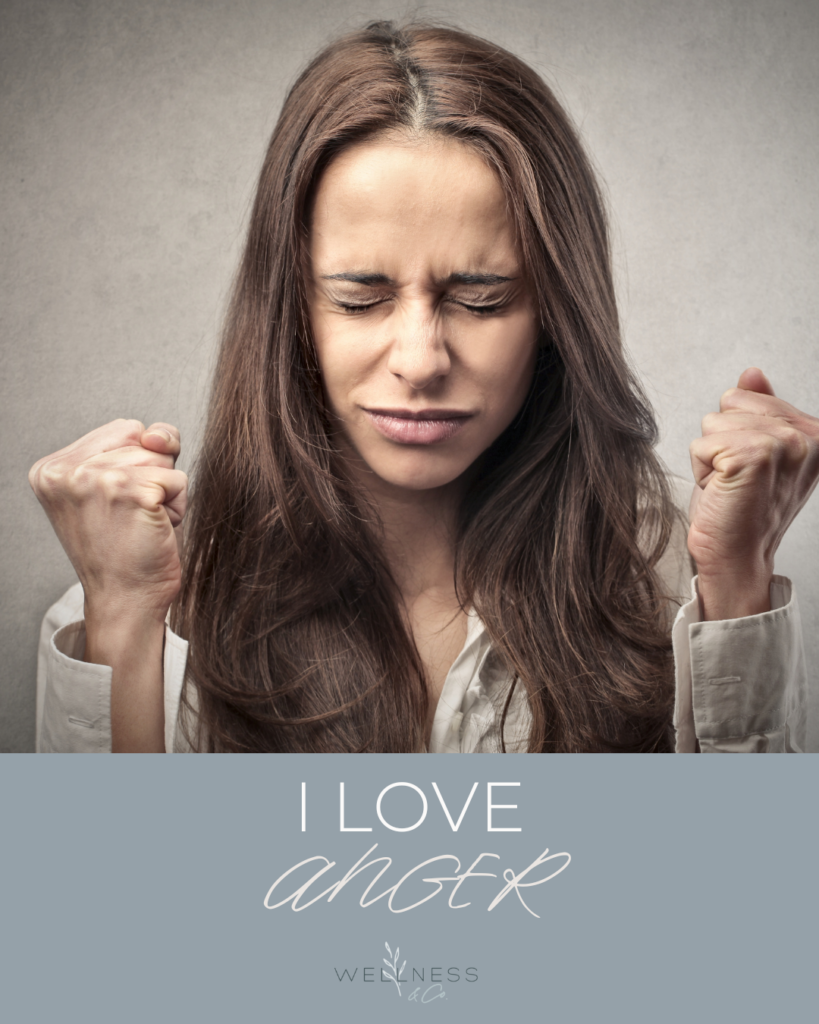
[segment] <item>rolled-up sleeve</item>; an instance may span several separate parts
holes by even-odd
[[[111,728],[110,703],[112,671],[110,667],[87,663],[81,660],[85,645],[85,631],[83,622],[75,622],[61,628],[48,638],[45,654],[45,672],[42,709],[37,748],[38,752],[111,752]]]
[[[36,736],[36,752],[111,753],[111,702],[111,667],[84,662],[85,628],[83,617],[83,597],[81,585],[76,583],[46,614],[42,623],[38,653]],[[163,660],[166,752],[188,748],[178,734],[179,705],[185,674],[188,644],[166,626]]]
[[[806,749],[807,709],[807,677],[799,611],[794,587],[786,577],[774,576],[771,585],[771,611],[733,620],[700,621],[695,577],[692,586],[692,599],[679,609],[672,632],[677,678],[675,721],[678,752],[801,752]]]

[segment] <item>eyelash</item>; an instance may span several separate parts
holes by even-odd
[[[451,300],[459,306],[479,316],[489,315],[497,312],[503,308],[503,303],[481,306],[477,306]],[[346,313],[353,315],[361,315],[380,304],[378,301],[374,303],[357,305],[353,304],[338,303],[339,307]]]
[[[462,303],[458,303],[464,308],[474,313],[486,315],[498,312],[503,308],[503,304],[499,303],[485,306],[473,306]]]
[[[354,305],[341,303],[337,303],[340,309],[349,314],[360,314],[366,312],[379,303],[373,303],[365,305]]]

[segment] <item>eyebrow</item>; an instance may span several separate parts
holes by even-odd
[[[517,277],[510,277],[494,274],[487,274],[456,272],[444,279],[435,283],[441,285],[464,284],[462,285],[492,286],[517,280]],[[322,275],[322,280],[339,280],[369,286],[394,286],[396,282],[385,274],[345,272],[336,274]]]

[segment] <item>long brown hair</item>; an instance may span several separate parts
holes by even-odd
[[[522,256],[539,305],[542,337],[531,391],[517,419],[485,454],[462,507],[456,543],[456,588],[464,606],[474,604],[514,685],[524,687],[532,714],[531,751],[668,750],[672,691],[668,624],[653,569],[669,540],[673,510],[656,455],[654,417],[623,357],[611,273],[606,220],[596,182],[574,129],[547,86],[529,66],[497,45],[445,26],[377,22],[326,47],[301,74],[286,99],[262,168],[246,245],[228,316],[188,516],[182,588],[174,609],[173,624],[190,642],[185,701],[199,708],[193,746],[216,751],[344,752],[412,752],[422,747],[428,699],[421,659],[400,611],[399,595],[376,539],[370,515],[347,483],[335,449],[307,318],[301,269],[305,264],[306,214],[313,185],[334,155],[351,144],[391,130],[446,135],[474,147],[497,173],[516,223]]]

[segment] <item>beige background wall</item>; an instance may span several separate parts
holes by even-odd
[[[190,453],[197,436],[218,327],[260,161],[287,85],[310,55],[335,32],[408,9],[391,3],[301,0],[4,0],[0,5],[2,299],[0,626],[0,750],[33,749],[36,649],[40,618],[75,576],[26,482],[26,471],[35,460],[116,416],[177,422]],[[442,15],[519,53],[546,75],[575,117],[609,189],[626,339],[662,420],[662,454],[673,470],[688,475],[687,447],[701,420],[746,365],[762,365],[782,397],[819,415],[817,254],[819,222],[816,170],[819,165],[819,4],[814,0],[508,0],[453,0],[444,7],[420,7],[421,13]],[[798,581],[812,679],[819,687],[819,497],[814,496],[786,539],[776,567]]]

